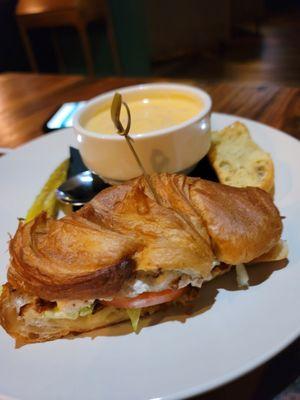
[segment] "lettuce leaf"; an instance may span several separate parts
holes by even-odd
[[[93,305],[89,305],[84,307],[79,310],[79,316],[82,317],[92,314],[94,306]]]
[[[134,332],[137,332],[138,326],[139,321],[141,313],[141,309],[140,308],[138,309],[126,309],[129,319],[130,317],[132,327]]]
[[[74,320],[78,318],[79,317],[84,317],[89,315],[92,314],[93,310],[93,305],[89,305],[84,307],[83,307],[76,311],[69,312],[65,312],[60,310],[57,307],[52,310],[46,311],[43,314],[45,318],[52,319],[69,319]]]
[[[246,268],[244,264],[238,264],[240,265],[236,265],[236,271],[237,283],[239,288],[248,288],[249,286],[249,276],[247,272]]]

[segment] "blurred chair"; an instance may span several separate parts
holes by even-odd
[[[96,20],[102,20],[106,25],[108,38],[112,53],[115,69],[119,75],[121,72],[121,67],[113,25],[109,10],[105,0],[19,0],[16,9],[16,17],[24,47],[26,51],[30,66],[34,72],[38,72],[37,62],[32,48],[28,34],[28,30],[32,28],[52,28],[64,26],[72,26],[77,30],[81,43],[87,71],[88,75],[94,75],[94,65],[87,31],[87,27],[90,22]],[[52,35],[53,44],[60,68],[63,64],[63,60],[58,43],[55,30],[53,30]]]

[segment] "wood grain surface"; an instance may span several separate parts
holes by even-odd
[[[41,135],[43,125],[61,104],[68,101],[76,101],[89,99],[108,90],[139,83],[157,81],[166,81],[166,79],[122,78],[91,79],[80,76],[67,76],[24,74],[15,74],[9,73],[0,75],[0,147],[8,147],[13,148]],[[300,89],[291,87],[281,87],[269,84],[213,83],[208,84],[204,82],[188,80],[183,82],[201,86],[213,97],[213,111],[223,112],[249,118],[272,126],[300,139]],[[244,399],[242,400],[270,399],[279,393],[300,374],[300,339],[272,360],[254,371],[235,381],[211,392],[196,398],[200,400]]]
[[[68,101],[86,100],[104,92],[120,87],[140,83],[155,81],[167,81],[162,78],[149,79],[145,78],[117,78],[91,79],[80,76],[72,76],[25,74],[16,74],[9,73],[0,75],[0,147],[16,147],[42,134],[43,125],[61,104]],[[190,80],[185,82],[203,87],[213,98],[213,111],[223,112],[253,119],[264,123],[284,131],[289,134],[300,139],[300,88],[282,87],[267,84],[213,83],[208,84],[198,81]]]

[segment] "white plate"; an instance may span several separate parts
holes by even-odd
[[[229,115],[214,114],[212,120],[213,129],[218,129],[238,119],[248,126],[254,139],[274,157],[276,173],[276,202],[282,214],[286,216],[284,235],[290,247],[290,260],[287,267],[274,271],[270,276],[248,290],[228,290],[228,279],[234,279],[234,275],[209,283],[204,291],[215,290],[217,297],[209,310],[189,319],[184,323],[172,321],[145,328],[138,334],[98,337],[94,340],[82,338],[30,345],[15,350],[13,341],[0,327],[0,394],[23,400],[72,399],[132,400],[151,399],[180,399],[209,390],[240,376],[269,359],[295,339],[300,333],[299,311],[300,307],[300,254],[299,237],[300,215],[300,145],[298,141],[279,131],[258,123]],[[68,154],[68,147],[76,142],[71,130],[64,130],[35,140],[0,159],[1,183],[0,210],[1,220],[0,243],[0,281],[4,282],[8,257],[7,248],[8,232],[14,233],[17,225],[17,217],[24,216],[32,201],[50,173]]]

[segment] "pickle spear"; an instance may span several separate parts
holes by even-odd
[[[69,163],[69,159],[64,160],[51,174],[41,191],[28,211],[26,217],[26,222],[28,222],[34,218],[43,211],[46,211],[49,217],[56,217],[58,212],[58,203],[55,192],[58,187],[66,180]]]

